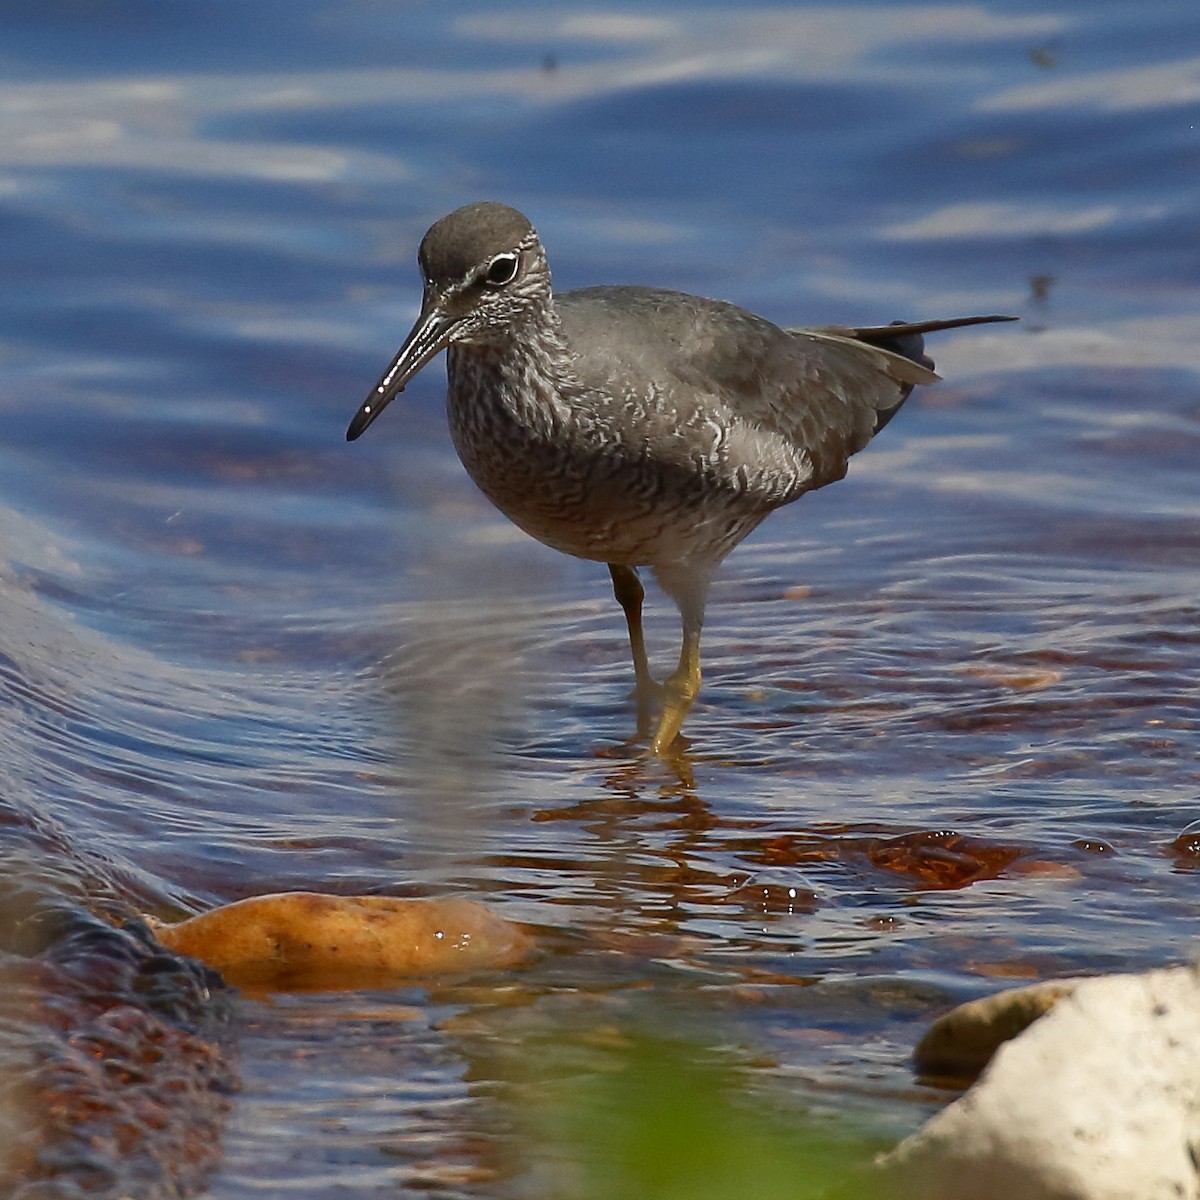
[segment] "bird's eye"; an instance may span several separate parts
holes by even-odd
[[[513,253],[502,253],[493,258],[488,264],[483,274],[484,281],[491,286],[503,286],[511,282],[516,276],[519,265],[519,256]]]

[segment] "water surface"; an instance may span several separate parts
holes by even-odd
[[[1183,959],[1196,918],[1200,607],[1199,20],[1192,4],[787,6],[513,7],[315,3],[7,5],[0,61],[0,210],[8,285],[0,296],[0,593],[5,971],[32,999],[10,1012],[3,1052],[18,1074],[47,1061],[103,1098],[78,1049],[121,999],[159,1025],[103,1035],[128,1053],[166,1036],[190,1090],[165,1127],[203,1120],[212,1154],[173,1150],[134,1105],[135,1136],[101,1151],[58,1129],[41,1161],[54,1189],[84,1179],[96,1194],[248,1196],[486,1195],[538,1191],[513,1125],[511,1089],[534,1045],[625,1022],[681,1024],[744,1061],[761,1087],[802,1108],[849,1113],[885,1138],[912,1129],[946,1094],[911,1077],[908,1052],[931,1015],[1009,980],[1145,967]],[[518,205],[538,223],[560,286],[636,281],[724,296],[789,325],[1011,311],[1022,325],[944,335],[931,347],[946,382],[917,395],[841,482],[774,516],[728,560],[714,588],[688,758],[674,769],[614,751],[633,728],[624,632],[603,571],[532,544],[489,508],[458,467],[444,427],[441,367],[429,368],[360,443],[345,445],[344,427],[416,312],[415,243],[442,211],[484,196]],[[409,895],[468,894],[541,929],[545,954],[523,972],[384,992],[266,998],[230,994],[103,920],[192,912],[249,894],[296,888]],[[655,592],[648,629],[656,668],[669,669],[678,637],[672,606]]]

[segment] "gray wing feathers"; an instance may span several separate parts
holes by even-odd
[[[849,347],[856,356],[865,357],[896,383],[914,385],[926,385],[939,381],[940,377],[936,372],[906,357],[881,347],[871,346],[857,338],[853,330],[841,327],[822,327],[814,329],[795,329],[786,331],[795,336],[804,336],[828,344]]]
[[[769,423],[802,448],[812,464],[813,477],[809,487],[818,487],[844,476],[850,456],[863,449],[917,385],[935,382],[939,377],[931,370],[896,353],[858,341],[846,332],[821,329],[786,331],[793,343],[792,355],[796,364],[794,381],[775,402]]]
[[[630,435],[653,443],[665,453],[676,453],[675,442],[700,446],[707,428],[721,443],[731,472],[750,471],[775,504],[844,476],[849,456],[863,448],[915,385],[935,382],[936,373],[894,352],[858,341],[850,328],[786,330],[730,304],[655,289],[606,287],[564,293],[555,299],[581,383],[596,396],[597,405],[619,404]],[[631,380],[638,380],[642,395],[630,394]],[[681,437],[663,438],[667,429],[682,430]]]

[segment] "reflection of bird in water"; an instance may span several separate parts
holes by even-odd
[[[388,370],[351,422],[346,438],[356,439],[418,370],[443,349],[448,349],[448,413],[454,445],[477,486],[519,527],[555,549],[608,564],[616,597],[626,615],[634,668],[640,734],[649,736],[659,700],[662,708],[649,748],[662,755],[673,743],[700,686],[700,635],[709,583],[719,562],[773,510],[845,475],[848,459],[890,420],[915,386],[937,380],[920,338],[923,332],[1014,318],[986,316],[877,327],[785,330],[731,304],[643,287],[597,287],[553,295],[546,254],[526,217],[499,203],[477,203],[458,209],[431,226],[419,248],[425,295],[419,317]],[[651,678],[642,634],[640,567],[648,567],[682,612],[683,640],[678,668],[660,688]]]

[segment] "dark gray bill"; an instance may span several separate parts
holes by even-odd
[[[418,371],[446,346],[457,320],[435,304],[427,304],[385,373],[352,419],[346,433],[346,440],[352,441],[358,438]]]

